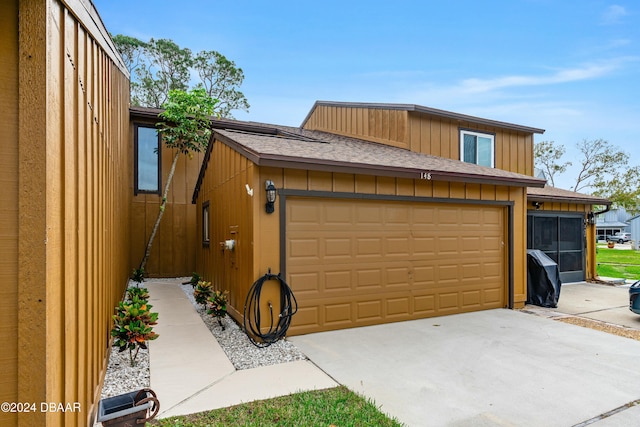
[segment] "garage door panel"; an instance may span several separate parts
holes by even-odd
[[[290,287],[295,290],[295,296],[303,296],[303,294],[308,293],[315,294],[321,291],[320,276],[319,272],[296,272],[289,274],[288,282]]]
[[[382,252],[382,238],[356,238],[356,249],[355,258],[364,258],[379,257]]]
[[[305,239],[303,238],[301,239],[290,240],[289,245],[289,249],[292,259],[301,258],[306,259],[310,258],[317,262],[320,258],[320,252],[319,243],[317,239]]]
[[[324,272],[324,289],[332,291],[350,291],[352,287],[351,285],[352,281],[351,277],[353,272],[350,270],[338,270],[336,271],[330,271]]]
[[[379,268],[375,268],[371,269],[361,269],[356,272],[356,284],[355,289],[358,290],[366,289],[368,291],[374,290],[382,287],[382,270]]]
[[[387,299],[386,304],[386,312],[388,317],[393,318],[401,317],[406,316],[411,312],[411,301],[409,297],[402,297],[398,298],[391,298]]]
[[[368,319],[383,320],[382,305],[382,300],[369,300],[367,301],[359,301],[356,305],[356,318],[358,321]]]
[[[411,252],[411,238],[408,236],[389,237],[384,240],[384,255],[388,257],[391,256],[405,257],[409,257]]]
[[[500,307],[505,306],[504,208],[492,206],[451,205],[361,200],[292,198],[287,200],[287,250],[286,267],[287,275],[300,307],[306,311],[299,321],[295,316],[289,331],[294,334],[373,324]],[[313,222],[300,217],[315,206]],[[294,222],[290,221],[291,209],[297,214]],[[303,204],[308,209],[297,209]]]
[[[322,242],[324,249],[324,257],[331,260],[350,259],[353,251],[352,239],[348,238],[338,237],[336,238],[326,238],[322,240]]]

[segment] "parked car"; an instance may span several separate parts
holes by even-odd
[[[609,236],[606,237],[607,242],[611,241],[619,243],[623,243],[627,242],[631,240],[631,233],[625,232],[621,232],[623,233],[616,233],[615,235]]]
[[[629,287],[629,296],[630,302],[629,307],[631,311],[637,314],[640,314],[640,281],[637,281]]]

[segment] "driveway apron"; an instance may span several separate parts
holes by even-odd
[[[636,367],[640,354],[640,342],[514,310],[500,309],[299,336],[290,338],[314,363],[340,383],[373,400],[385,412],[409,426],[573,426],[640,399],[640,370]]]

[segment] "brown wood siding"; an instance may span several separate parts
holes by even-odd
[[[9,0],[0,4],[0,86],[0,118],[0,133],[3,138],[3,152],[0,158],[0,184],[2,199],[0,207],[0,337],[3,343],[0,359],[0,402],[18,402],[18,341],[16,332],[18,328],[18,309],[17,305],[18,293],[18,180],[18,137],[19,133],[18,118],[18,0]],[[15,414],[0,412],[0,425],[15,425],[17,420]]]
[[[359,138],[436,156],[460,160],[460,149],[459,130],[464,129],[495,134],[495,167],[501,169],[526,175],[533,176],[534,170],[533,145],[533,134],[459,120],[449,119],[419,112],[410,112],[403,110],[318,105],[304,125],[307,129],[324,131]]]
[[[203,157],[203,153],[195,153],[192,158],[184,155],[180,155],[167,199],[167,204],[160,227],[154,241],[145,272],[152,277],[172,277],[189,276],[196,270],[196,248],[200,241],[196,231],[196,207],[191,202]],[[137,267],[142,259],[148,238],[156,221],[161,200],[161,195],[140,193],[135,196],[133,188],[133,175],[132,173],[130,194],[132,207],[131,226],[132,233],[131,244],[131,265]],[[161,172],[162,176],[160,189],[162,193],[176,151],[161,145]],[[135,124],[154,127],[156,121],[142,120],[132,117],[128,140],[130,145],[130,160],[133,168]]]
[[[255,279],[254,274],[254,253],[258,256],[259,251],[254,252],[254,227],[265,229],[266,225],[254,223],[254,212],[261,209],[264,213],[265,194],[263,182],[259,183],[255,178],[255,165],[235,151],[220,142],[214,142],[205,178],[201,185],[196,207],[198,220],[197,233],[197,262],[196,271],[213,284],[217,290],[230,290],[229,314],[240,321],[246,296]],[[202,244],[202,205],[209,200],[209,228],[210,242],[208,246]],[[236,245],[233,251],[223,249],[222,244],[229,239],[236,240]],[[246,184],[253,190],[253,197],[248,194]]]
[[[305,125],[306,129],[325,131],[347,136],[357,137],[368,140],[407,149],[409,148],[408,111],[341,107],[317,106],[314,112]]]
[[[13,84],[17,89],[18,133],[9,142],[18,148],[15,160],[18,217],[16,221],[19,239],[13,258],[18,260],[14,278],[2,282],[21,284],[17,295],[10,300],[18,310],[17,325],[10,335],[2,334],[3,343],[18,337],[17,364],[3,371],[3,378],[18,377],[15,402],[79,402],[82,412],[46,412],[26,413],[0,420],[1,425],[88,425],[95,410],[106,365],[111,315],[126,286],[129,269],[129,228],[131,164],[128,147],[129,80],[93,36],[98,16],[78,1],[49,1],[21,3],[9,16],[19,16],[16,45],[19,49],[18,74]],[[75,17],[92,14],[86,26]],[[2,222],[11,220],[11,215],[1,212]],[[109,36],[103,31],[100,40]]]

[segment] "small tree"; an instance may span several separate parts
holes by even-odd
[[[211,135],[210,118],[214,113],[214,109],[218,101],[208,96],[204,89],[198,88],[187,92],[180,90],[170,90],[168,101],[163,105],[164,111],[158,116],[163,120],[156,124],[166,147],[176,150],[174,156],[165,185],[157,218],[149,238],[144,255],[139,268],[144,271],[148,259],[150,255],[151,248],[165,210],[169,189],[171,185],[178,159],[182,154],[192,157],[194,152],[200,152],[207,147]]]

